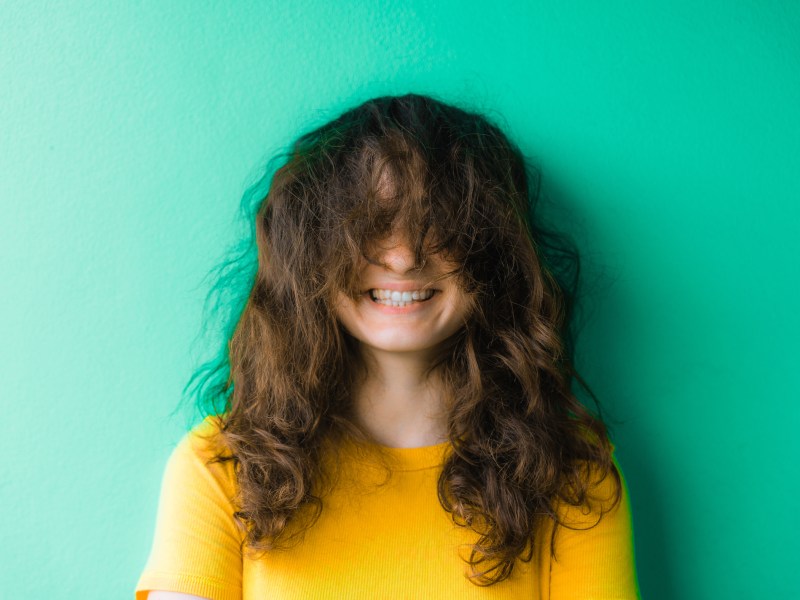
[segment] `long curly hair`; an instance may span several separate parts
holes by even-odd
[[[231,312],[225,357],[196,371],[187,387],[198,384],[199,400],[217,418],[225,448],[214,460],[234,461],[238,487],[236,520],[245,534],[243,544],[256,552],[286,548],[320,516],[327,484],[333,485],[322,467],[324,449],[330,441],[369,437],[353,420],[352,390],[361,365],[357,343],[337,321],[333,308],[337,293],[358,297],[358,264],[372,241],[398,229],[408,233],[419,265],[432,253],[442,253],[459,265],[456,279],[473,300],[469,317],[431,366],[443,381],[449,443],[453,446],[438,478],[438,500],[456,524],[472,529],[478,537],[467,560],[471,582],[488,586],[510,577],[516,560],[530,561],[535,537],[550,519],[554,537],[561,522],[559,505],[590,506],[593,484],[612,475],[617,491],[611,506],[619,502],[621,483],[597,400],[574,369],[572,317],[579,270],[578,254],[566,238],[543,226],[537,211],[540,176],[510,139],[486,117],[418,94],[371,99],[295,140],[258,196],[252,221],[256,258],[250,270],[228,263],[226,273],[251,276],[240,311]],[[595,402],[595,411],[588,410],[572,390],[576,382]]]

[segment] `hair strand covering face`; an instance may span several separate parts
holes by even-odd
[[[573,368],[570,322],[578,269],[577,254],[558,236],[544,229],[533,216],[538,196],[538,176],[515,145],[488,119],[419,94],[372,99],[299,138],[276,173],[254,216],[257,262],[251,288],[227,343],[228,357],[212,372],[227,374],[216,386],[208,386],[201,401],[225,402],[218,418],[226,452],[216,458],[235,462],[239,488],[237,522],[246,533],[244,544],[255,553],[295,544],[321,513],[325,492],[334,481],[321,469],[323,444],[348,437],[365,439],[366,433],[352,422],[351,391],[360,366],[357,345],[336,321],[331,305],[338,292],[358,296],[358,261],[369,252],[370,242],[397,230],[408,233],[419,265],[432,253],[441,253],[458,265],[457,279],[473,301],[468,319],[430,367],[441,374],[448,413],[448,435],[454,449],[438,479],[439,502],[456,524],[472,529],[478,537],[467,560],[471,582],[488,586],[510,577],[516,560],[530,561],[534,537],[549,520],[561,527],[557,506],[591,504],[590,487],[609,475],[616,478],[618,502],[620,486],[604,422],[580,403],[572,391],[573,380],[595,398]]]

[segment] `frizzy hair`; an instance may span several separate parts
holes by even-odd
[[[572,317],[579,262],[573,246],[538,220],[539,175],[512,141],[486,117],[421,95],[373,98],[299,138],[286,153],[255,208],[253,219],[256,260],[241,311],[232,314],[224,358],[195,372],[190,385],[201,379],[199,405],[212,404],[224,446],[214,460],[234,462],[238,486],[236,521],[243,530],[243,544],[256,552],[286,548],[316,521],[324,507],[327,476],[321,464],[327,442],[369,436],[354,422],[351,395],[361,364],[357,342],[339,324],[332,308],[338,293],[357,298],[358,266],[372,241],[399,230],[407,234],[419,266],[432,254],[441,253],[459,267],[451,273],[472,302],[464,326],[445,343],[429,370],[441,376],[447,419],[447,436],[453,447],[438,478],[438,498],[456,524],[473,530],[477,539],[466,561],[472,583],[490,586],[511,576],[516,560],[531,561],[535,537],[545,525],[552,525],[551,550],[559,526],[570,527],[559,515],[559,505],[592,506],[594,483],[613,476],[616,491],[611,507],[621,499],[621,478],[613,462],[610,442],[599,408],[590,412],[572,392],[575,383],[595,398],[573,367]]]

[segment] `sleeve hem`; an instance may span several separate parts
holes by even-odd
[[[148,593],[153,590],[171,591],[194,595],[213,600],[242,600],[242,591],[240,587],[233,587],[225,582],[204,576],[200,576],[176,573],[168,573],[148,572],[141,575],[135,591],[135,600],[146,600]]]

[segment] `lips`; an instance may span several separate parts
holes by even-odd
[[[418,289],[413,292],[399,292],[395,291],[389,294],[385,288],[380,291],[383,297],[377,297],[375,294],[377,290],[372,289],[362,294],[362,295],[369,305],[382,312],[393,314],[404,314],[408,312],[413,312],[417,309],[421,309],[440,293],[440,290],[427,290],[421,297]],[[400,296],[400,299],[395,299],[396,296]]]
[[[429,299],[434,295],[434,290],[428,289],[408,291],[400,291],[388,289],[373,289],[368,292],[372,300],[383,303],[394,302],[402,302],[406,303],[413,302],[421,302]]]

